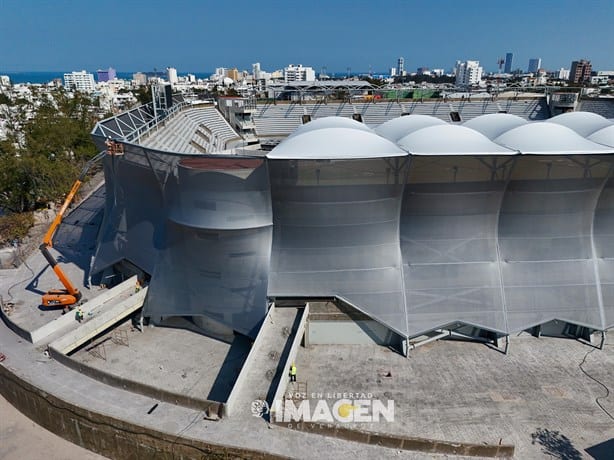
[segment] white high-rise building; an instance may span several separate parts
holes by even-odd
[[[469,86],[479,84],[482,78],[483,68],[479,66],[479,61],[472,61],[468,60],[463,62],[457,61],[455,69],[456,78],[455,82],[457,86]]]
[[[570,69],[560,68],[557,75],[558,79],[563,80],[568,80],[570,75]]]
[[[262,78],[261,75],[261,69],[259,61],[258,63],[256,63],[252,64],[252,71],[254,80],[258,80]]]
[[[292,64],[291,63],[288,67],[284,68],[284,82],[303,81],[316,81],[314,68],[308,67],[303,67],[300,63],[297,67]]]
[[[177,72],[176,68],[168,67],[166,68],[167,74],[167,80],[173,85],[177,84],[178,83],[178,79]]]
[[[64,73],[64,85],[67,90],[72,91],[74,90],[89,93],[93,92],[95,88],[95,84],[93,74],[83,70],[79,72],[75,71],[71,73]]]

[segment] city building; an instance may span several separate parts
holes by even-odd
[[[569,79],[570,71],[569,69],[561,68],[559,70],[555,72],[556,76],[554,77],[560,80],[567,80]]]
[[[314,68],[308,67],[303,67],[300,63],[297,67],[291,64],[287,67],[283,69],[283,77],[285,82],[304,81],[316,81]]]
[[[572,62],[569,77],[569,81],[575,83],[582,83],[590,80],[592,68],[590,61],[582,59],[582,60]]]
[[[93,74],[84,70],[80,71],[74,71],[71,73],[64,73],[64,85],[67,90],[72,91],[79,91],[89,93],[93,92],[95,88],[95,84]]]
[[[538,74],[537,73],[538,71],[541,67],[541,58],[532,58],[529,60],[528,69],[528,73]]]
[[[259,62],[257,63],[252,64],[252,73],[255,80],[259,80],[261,77],[261,67]]]
[[[178,82],[177,70],[176,69],[171,67],[167,67],[166,69],[167,75],[167,80],[173,85],[177,84]]]
[[[513,58],[513,53],[507,53],[505,59],[504,72],[508,74],[512,72]]]
[[[7,75],[0,75],[0,86],[6,87],[10,86],[10,77]]]
[[[240,76],[239,72],[237,68],[232,68],[234,69],[230,69],[226,72],[226,76],[236,82],[237,81],[239,80]]]
[[[97,70],[97,76],[98,82],[105,82],[113,80],[117,78],[115,69],[111,67],[109,67],[109,68],[105,70],[100,70],[102,69]]]
[[[392,77],[396,77],[397,75],[397,68],[395,67],[391,67],[390,70],[390,76]]]
[[[147,83],[147,77],[146,73],[138,72],[133,74],[133,80],[132,80],[135,86],[145,86]]]
[[[404,66],[404,59],[403,57],[399,57],[398,59],[397,66],[397,72],[399,76],[403,76],[405,75]]]
[[[470,60],[466,61],[457,61],[456,66],[456,86],[470,86],[479,84],[482,78],[483,68],[479,65],[479,61],[473,61]]]

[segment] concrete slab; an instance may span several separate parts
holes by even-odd
[[[586,357],[582,368],[610,388],[614,378],[614,347],[610,344],[600,351],[573,340],[523,336],[512,339],[510,354],[506,356],[481,344],[455,341],[435,342],[411,351],[409,359],[385,348],[365,345],[343,345],[334,347],[318,345],[300,349],[297,360],[298,379],[309,399],[338,399],[340,393],[372,393],[374,398],[394,400],[395,414],[394,423],[385,422],[353,425],[358,428],[404,436],[413,436],[463,442],[516,445],[516,458],[540,458],[556,441],[570,452],[578,452],[578,458],[582,458],[582,451],[614,437],[614,422],[596,404],[595,399],[601,396],[600,402],[610,413],[614,413],[614,400],[599,384],[585,376],[579,366]]]
[[[226,343],[189,330],[161,327],[145,327],[143,333],[131,325],[131,321],[126,321],[113,331],[99,338],[93,343],[82,348],[72,355],[73,359],[110,374],[145,384],[153,384],[164,390],[197,398],[225,402],[245,360],[250,348],[250,340],[238,335],[232,343]]]
[[[436,455],[401,451],[297,432],[265,424],[261,419],[250,416],[224,419],[218,422],[204,420],[202,411],[196,410],[161,402],[151,398],[108,386],[84,376],[50,359],[45,358],[34,346],[18,338],[0,321],[0,349],[8,358],[1,364],[13,373],[69,403],[84,407],[91,411],[123,420],[127,422],[175,435],[177,440],[201,439],[211,443],[255,449],[270,452],[275,455],[313,459],[350,457],[358,459],[390,458],[409,459],[421,459],[444,458]],[[155,413],[147,413],[156,405]]]
[[[54,238],[54,246],[50,251],[71,281],[83,293],[83,300],[88,300],[98,294],[99,288],[94,286],[90,288],[88,279],[90,263],[95,249],[96,236],[102,217],[104,198],[104,187],[99,187],[70,212],[58,229]],[[0,295],[5,302],[11,302],[15,305],[8,314],[10,321],[26,331],[33,331],[62,315],[62,308],[46,308],[41,305],[41,298],[48,290],[62,288],[61,283],[40,252],[35,249],[24,261],[17,270],[7,270],[11,274],[0,275]]]

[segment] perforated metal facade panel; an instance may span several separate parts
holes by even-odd
[[[106,205],[92,272],[99,271],[125,258],[152,275],[145,311],[147,316],[203,315],[252,336],[265,315],[269,297],[338,297],[402,336],[410,337],[454,323],[465,323],[503,334],[512,333],[555,319],[599,329],[614,327],[614,156],[603,154],[558,154],[522,155],[490,150],[480,153],[407,155],[373,139],[374,134],[348,129],[359,133],[375,145],[384,146],[389,155],[357,155],[344,143],[343,155],[327,159],[314,151],[302,159],[292,159],[287,147],[278,158],[212,155],[184,155],[161,152],[127,144],[124,155],[105,159]]]

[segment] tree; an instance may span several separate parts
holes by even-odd
[[[63,90],[52,93],[52,99],[42,99],[33,119],[24,121],[20,133],[15,134],[5,142],[0,143],[0,208],[12,212],[24,212],[33,210],[49,202],[58,201],[67,193],[84,163],[96,153],[96,148],[89,135],[95,121],[90,112],[91,101],[87,96],[78,94],[70,98]],[[23,139],[16,148],[14,140]]]
[[[139,102],[139,104],[143,105],[152,102],[152,98],[151,89],[149,86],[142,86],[136,91],[135,96]]]

